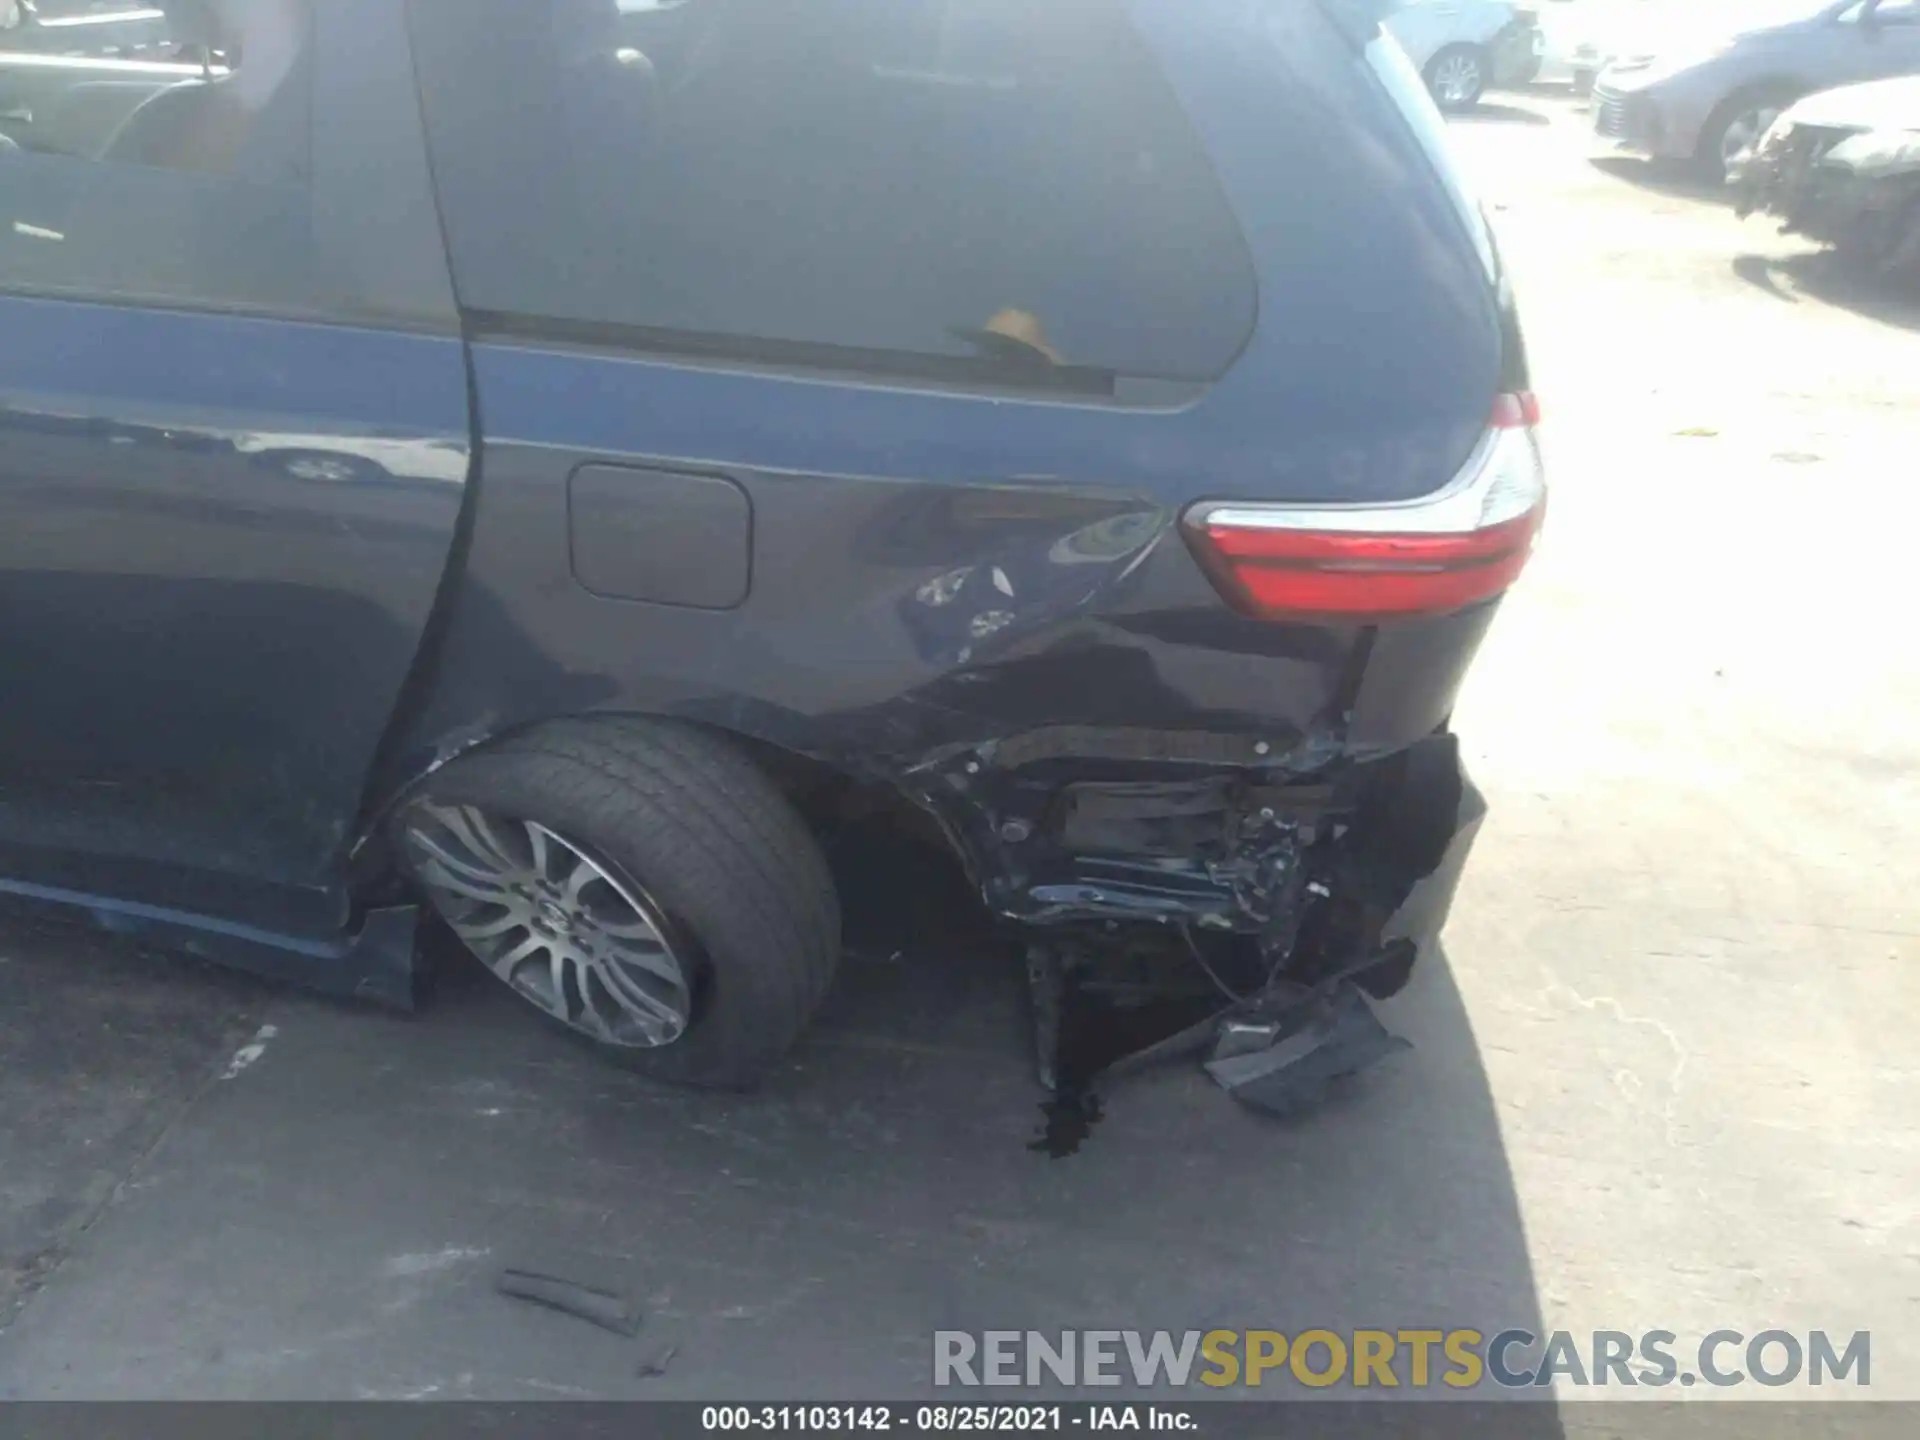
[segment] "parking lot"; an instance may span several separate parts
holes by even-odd
[[[1018,958],[950,902],[852,955],[820,1028],[774,1085],[744,1098],[667,1091],[613,1070],[526,1020],[478,969],[453,968],[419,1017],[356,1010],[140,953],[126,940],[27,918],[0,934],[0,1397],[874,1397],[925,1393],[935,1329],[1330,1327],[1872,1331],[1872,1395],[1920,1399],[1920,1005],[1920,645],[1913,640],[1913,537],[1920,534],[1920,301],[1877,292],[1672,175],[1592,150],[1573,100],[1504,94],[1451,131],[1517,276],[1555,485],[1544,548],[1500,617],[1455,719],[1492,810],[1448,933],[1448,956],[1382,1012],[1416,1047],[1298,1123],[1263,1121],[1184,1066],[1128,1080],[1079,1154],[1053,1161],[1026,1148],[1038,1121]],[[633,1341],[497,1297],[493,1279],[508,1264],[578,1275],[642,1296],[647,1322]]]

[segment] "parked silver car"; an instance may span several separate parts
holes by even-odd
[[[1690,25],[1665,53],[1622,56],[1604,70],[1594,90],[1595,130],[1602,137],[1654,157],[1691,161],[1709,179],[1718,180],[1749,151],[1783,110],[1800,96],[1839,85],[1920,71],[1920,0],[1832,0],[1816,7],[1816,0],[1752,0],[1718,7]]]

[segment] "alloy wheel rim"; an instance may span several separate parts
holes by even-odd
[[[641,887],[583,847],[538,822],[501,818],[475,806],[422,803],[410,815],[404,835],[414,869],[439,914],[495,975],[549,1015],[603,1043],[630,1048],[656,1048],[679,1039],[691,1019],[692,997],[688,974],[663,913]]]
[[[1460,55],[1450,57],[1438,66],[1435,73],[1435,83],[1445,101],[1454,104],[1464,103],[1473,95],[1478,85],[1480,74],[1478,63],[1471,56]]]
[[[1723,134],[1721,145],[1721,156],[1724,166],[1749,155],[1779,115],[1777,107],[1754,107],[1736,115]]]

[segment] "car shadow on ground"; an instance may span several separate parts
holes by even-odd
[[[1470,109],[1453,114],[1450,118],[1459,121],[1544,126],[1551,123],[1549,116],[1523,106],[1493,101],[1483,100]]]
[[[1868,274],[1831,251],[1816,251],[1779,257],[1748,254],[1733,258],[1732,267],[1737,276],[1783,302],[1796,303],[1803,297],[1856,313],[1889,326],[1920,332],[1920,287],[1914,280]]]
[[[1722,206],[1731,205],[1731,197],[1726,187],[1703,179],[1683,162],[1617,155],[1590,156],[1589,162],[1595,169],[1644,190],[1665,196],[1695,200]]]
[[[1444,957],[1424,966],[1384,1016],[1418,1048],[1353,1082],[1321,1109],[1286,1124],[1238,1107],[1189,1062],[1139,1074],[1105,1095],[1105,1115],[1077,1154],[1055,1161],[1028,1148],[1042,1125],[1019,953],[990,927],[946,858],[905,849],[856,861],[849,928],[857,943],[813,1034],[783,1071],[752,1095],[685,1092],[628,1074],[545,1027],[476,964],[448,963],[427,1011],[411,1019],[283,994],[271,1014],[278,1033],[241,1076],[211,1086],[133,1175],[90,1179],[126,1188],[8,1334],[0,1359],[0,1396],[814,1398],[926,1396],[935,1330],[1167,1329],[1542,1328],[1526,1238],[1498,1119],[1465,1008]],[[545,1270],[640,1296],[648,1315],[638,1343],[494,1294],[494,1277],[508,1264]],[[14,947],[0,984],[31,987],[59,947]],[[1555,1406],[1517,1406],[1507,1434],[1559,1440]],[[110,1037],[74,1028],[64,1052],[77,1088]],[[85,1125],[74,1125],[74,1151],[44,1173],[70,1189],[83,1183]],[[157,961],[116,985],[157,990],[179,977]],[[1313,1394],[1272,1376],[1251,1398]],[[673,1354],[664,1374],[642,1375],[639,1350]]]

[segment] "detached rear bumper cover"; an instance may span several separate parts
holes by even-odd
[[[919,775],[920,798],[948,829],[992,909],[1010,919],[1041,926],[1142,922],[1250,935],[1290,975],[1310,979],[1346,972],[1377,996],[1394,993],[1439,936],[1487,807],[1463,770],[1454,736],[1440,733],[1394,754],[1360,762],[1336,757],[1309,774],[1273,772],[1237,737],[1106,731],[1029,734],[953,758]]]

